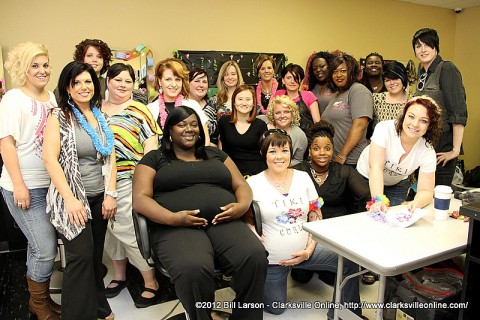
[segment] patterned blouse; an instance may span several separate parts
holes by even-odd
[[[213,104],[210,99],[208,99],[205,105],[201,106],[204,112],[208,119],[208,131],[210,138],[210,142],[217,144],[218,142],[218,128],[217,113],[214,102]]]
[[[380,121],[393,120],[398,118],[402,112],[404,107],[406,103],[390,103],[386,101],[386,96],[387,92],[383,92],[379,93],[373,93],[373,114],[372,127],[374,128]],[[407,101],[414,97],[408,92]]]
[[[218,105],[218,99],[217,95],[213,96],[209,100],[211,105],[215,106],[217,115],[217,119],[219,119],[223,116],[226,115],[230,115],[232,112],[232,107],[231,102],[227,102],[222,105]]]
[[[118,114],[110,116],[107,120],[115,138],[115,146],[117,170],[117,181],[128,179],[132,179],[135,167],[144,154],[143,144],[145,140],[156,134],[161,135],[162,131],[151,113],[145,105],[134,100],[132,103]]]

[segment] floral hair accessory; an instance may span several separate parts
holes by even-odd
[[[374,203],[379,202],[383,203],[387,206],[391,205],[390,204],[390,202],[388,198],[384,195],[378,195],[376,196],[371,198],[371,201],[368,201],[366,205],[366,209],[369,210],[370,208]]]
[[[323,198],[321,197],[318,198],[318,199],[311,202],[310,203],[309,210],[311,211],[313,210],[317,210],[321,208],[324,204]]]

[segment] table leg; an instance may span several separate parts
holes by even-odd
[[[338,254],[337,273],[337,277],[335,285],[336,287],[335,301],[334,301],[337,306],[341,303],[341,291],[342,289],[341,284],[343,280],[343,268],[344,260],[343,256],[339,255]],[[334,320],[338,320],[339,318],[339,314],[338,316],[339,309],[335,307],[334,310]]]
[[[376,317],[377,320],[382,320],[383,318],[383,308],[380,308],[381,305],[383,305],[386,286],[386,276],[384,275],[380,275],[378,291],[378,295],[377,300],[379,308],[377,308],[377,312]]]

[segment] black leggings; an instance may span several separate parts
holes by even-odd
[[[171,276],[171,280],[175,287],[176,293],[191,319],[211,319],[210,314],[211,308],[196,308],[196,302],[214,302],[215,285],[213,273],[215,267],[221,269],[224,274],[233,276],[231,287],[236,293],[235,303],[256,303],[258,308],[233,308],[231,319],[263,319],[263,295],[267,264],[267,255],[264,247],[243,221],[237,220],[232,222],[222,223],[205,229],[162,226],[152,228],[151,237],[152,247],[156,255]]]

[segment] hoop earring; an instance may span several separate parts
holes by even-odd
[[[71,97],[70,93],[68,93],[68,96],[67,103],[73,106],[74,104],[74,103]]]

